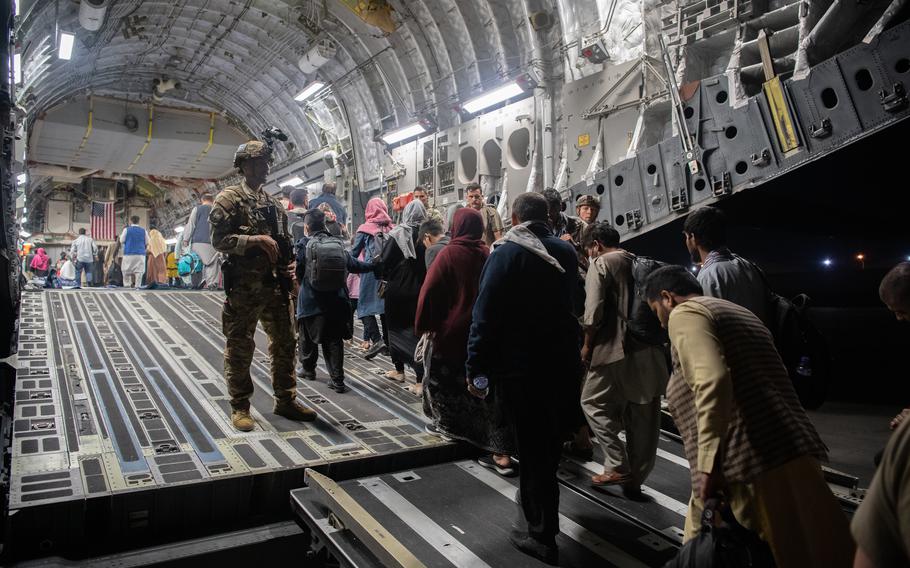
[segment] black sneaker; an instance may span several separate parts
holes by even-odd
[[[511,477],[516,475],[514,464],[511,458],[508,466],[505,467],[498,465],[491,454],[485,454],[485,455],[477,459],[478,464],[486,468],[494,470],[500,475],[504,477]]]
[[[349,390],[346,386],[343,381],[330,380],[327,384],[328,388],[340,394],[348,391]]]
[[[386,347],[383,341],[374,342],[371,347],[367,350],[363,356],[364,360],[370,360],[374,358],[382,352]]]
[[[516,549],[549,565],[557,566],[559,559],[558,549],[555,542],[551,545],[535,539],[522,531],[514,530],[510,532],[509,541]]]
[[[315,371],[308,371],[304,369],[301,365],[297,365],[295,369],[295,373],[297,377],[306,380],[312,381],[316,380],[316,375]]]
[[[643,493],[640,486],[633,483],[621,485],[621,490],[624,497],[629,500],[637,502],[645,502],[649,501],[648,497]]]

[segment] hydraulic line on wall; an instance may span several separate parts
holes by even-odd
[[[133,168],[139,161],[150,144],[153,131],[154,107],[153,103],[149,103],[149,113],[147,135],[146,141],[130,165],[128,166],[127,171],[131,171]]]
[[[84,134],[81,142],[70,162],[68,167],[71,167],[80,156],[82,151],[86,144],[92,132],[93,126],[93,118],[94,102],[93,95],[89,95],[89,110],[86,130]]]

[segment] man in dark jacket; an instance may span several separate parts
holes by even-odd
[[[514,532],[509,539],[517,548],[546,562],[556,563],[558,555],[555,538],[558,533],[558,483],[556,475],[563,435],[577,426],[580,375],[581,367],[579,349],[580,328],[572,307],[581,300],[576,297],[581,291],[575,250],[570,244],[555,237],[547,224],[547,201],[538,193],[524,193],[512,205],[512,228],[495,248],[483,270],[478,296],[473,311],[466,368],[469,385],[478,377],[487,377],[496,398],[513,420],[521,462],[520,479],[520,498],[528,532]],[[471,385],[468,389],[477,396],[486,395]]]
[[[347,391],[344,381],[343,359],[344,351],[343,340],[352,338],[353,326],[351,308],[346,285],[334,291],[318,291],[312,287],[306,277],[306,249],[310,240],[325,238],[334,239],[326,229],[325,215],[320,209],[309,210],[304,219],[305,237],[298,241],[296,273],[299,286],[296,315],[298,322],[301,359],[304,379],[315,380],[318,355],[318,345],[322,346],[323,354],[330,377],[329,388],[339,393]],[[369,272],[373,269],[372,265],[358,261],[345,252],[348,272],[358,273]]]

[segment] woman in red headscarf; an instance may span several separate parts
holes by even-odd
[[[433,429],[447,436],[464,440],[494,454],[494,459],[484,458],[486,464],[507,475],[512,468],[509,456],[515,452],[514,435],[505,416],[494,402],[496,392],[483,401],[470,395],[466,389],[465,364],[467,357],[467,342],[472,320],[472,309],[478,294],[481,272],[490,253],[483,241],[483,218],[479,212],[470,208],[461,208],[454,214],[451,231],[451,241],[442,250],[431,265],[421,290],[416,317],[415,329],[418,334],[432,333],[432,341],[425,359],[429,364],[424,382],[424,411],[434,422]]]

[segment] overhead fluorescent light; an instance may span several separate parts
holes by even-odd
[[[22,83],[21,55],[20,53],[15,53],[13,58],[14,74],[14,83],[18,85]]]
[[[393,144],[414,137],[423,133],[427,130],[422,124],[418,122],[407,126],[381,135],[381,139],[387,144]]]
[[[20,230],[19,232],[19,236],[26,239],[32,236],[32,233],[30,233],[24,230]]]
[[[324,87],[326,85],[320,81],[315,81],[306,87],[298,94],[294,97],[295,101],[301,102],[305,100],[313,95]]]
[[[69,60],[71,59],[74,43],[75,35],[65,32],[61,32],[58,43],[58,59]]]
[[[468,101],[461,106],[467,112],[472,114],[489,107],[522,94],[524,91],[515,81],[483,94]]]
[[[165,239],[165,243],[168,245],[175,245],[178,241],[177,237],[173,237],[171,238]]]
[[[303,180],[299,177],[295,176],[282,181],[278,182],[279,187],[296,186],[303,184]]]
[[[174,232],[177,234],[180,234],[185,231],[183,230],[185,229],[184,226],[178,226],[174,228]]]

